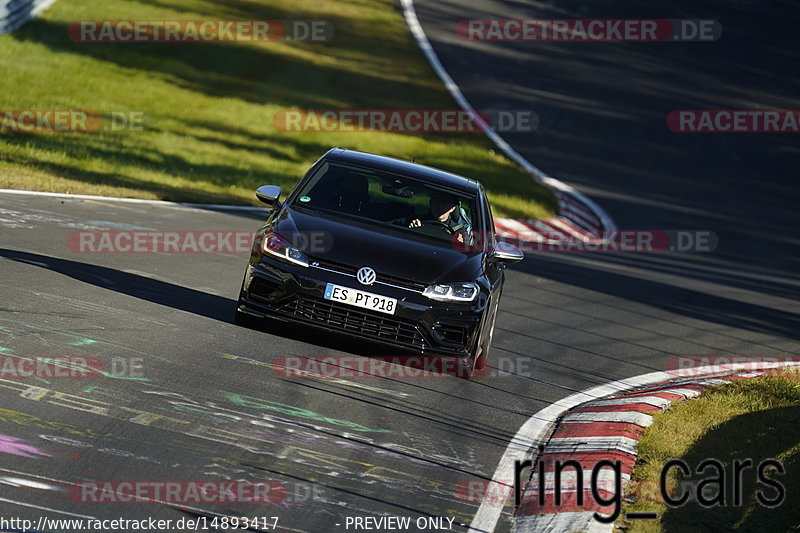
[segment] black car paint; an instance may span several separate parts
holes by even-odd
[[[478,363],[492,317],[496,314],[504,279],[504,264],[492,256],[494,240],[493,223],[482,185],[472,180],[420,165],[359,152],[332,149],[316,162],[282,204],[278,203],[256,236],[236,313],[300,323],[421,353],[461,357],[471,365]],[[291,207],[295,198],[305,183],[325,161],[334,161],[397,174],[477,196],[480,220],[475,227],[487,236],[476,249],[466,253],[446,244],[433,242],[423,236],[390,231],[382,231],[351,221]],[[319,302],[319,306],[331,306],[322,299],[327,282],[359,289],[398,299],[398,306],[393,318],[374,316],[375,320],[400,320],[417,325],[425,345],[403,342],[332,323],[323,323],[297,311],[297,301]],[[266,232],[277,232],[291,242],[313,242],[307,236],[316,233],[324,235],[322,250],[309,247],[305,250],[311,263],[309,267],[288,263],[262,252],[261,244]],[[427,284],[475,281],[481,290],[475,301],[466,303],[436,301],[420,294]],[[370,265],[378,274],[377,283],[364,287],[354,277],[355,269]],[[446,336],[445,331],[463,331],[463,342],[449,342],[455,335]],[[258,296],[252,289],[253,279],[259,286]],[[362,312],[355,308],[343,310],[355,313]]]

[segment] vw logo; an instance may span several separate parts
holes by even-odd
[[[357,279],[361,284],[366,285],[371,285],[375,282],[376,278],[376,274],[374,270],[370,267],[365,266],[359,269],[356,274]]]

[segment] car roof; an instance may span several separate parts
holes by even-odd
[[[341,162],[402,175],[418,179],[433,184],[457,190],[466,193],[477,194],[482,187],[478,181],[423,165],[385,156],[352,150],[337,148],[333,148],[323,156],[324,160]]]

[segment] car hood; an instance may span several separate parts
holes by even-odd
[[[310,258],[349,265],[357,269],[363,266],[370,266],[380,274],[425,284],[474,280],[481,268],[481,253],[466,254],[455,249],[448,243],[439,244],[413,235],[404,235],[387,228],[386,232],[354,222],[331,218],[326,215],[311,215],[286,207],[272,223],[272,228],[305,252]]]

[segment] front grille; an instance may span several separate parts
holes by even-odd
[[[310,258],[312,263],[313,264],[317,264],[324,268],[351,275],[355,275],[357,270],[356,268],[342,263],[316,258]]]
[[[377,276],[377,281],[391,284],[396,285],[417,291],[422,292],[426,288],[425,284],[420,283],[401,278],[378,273]]]
[[[275,299],[283,294],[284,289],[258,276],[254,276],[248,289],[250,297],[253,298],[270,301]]]
[[[389,315],[307,296],[299,295],[277,308],[298,318],[304,318],[315,322],[356,332],[382,340],[395,342],[421,350],[430,348],[416,325],[412,322]]]
[[[425,289],[426,285],[403,278],[392,276],[377,272],[376,281],[394,285],[420,292]],[[342,273],[352,276],[356,276],[357,268],[350,265],[316,258],[314,258],[312,264],[316,263],[320,267]]]
[[[458,325],[453,325],[437,323],[434,327],[434,332],[441,336],[441,340],[445,343],[456,345],[460,347],[464,346],[466,342],[468,333],[468,326]]]

